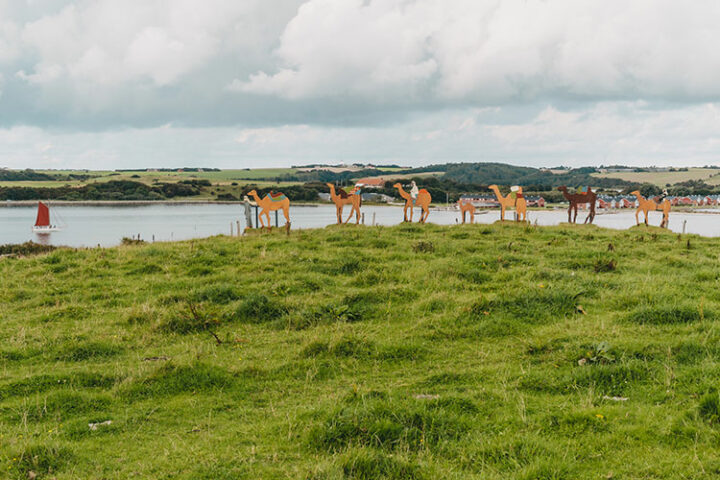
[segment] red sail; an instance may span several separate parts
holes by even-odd
[[[50,226],[50,221],[49,210],[47,206],[43,202],[38,202],[38,210],[36,222],[35,226]]]

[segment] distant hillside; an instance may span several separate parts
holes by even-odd
[[[548,170],[529,167],[522,167],[499,163],[462,163],[427,167],[427,169],[437,171],[444,168],[445,172],[445,178],[461,183],[488,185],[489,184],[508,185],[515,184],[525,186],[545,186],[556,187],[562,185],[590,185],[595,187],[614,188],[628,187],[632,183],[619,178],[600,178],[590,175],[596,172],[595,167],[585,167],[569,170],[565,173],[554,173]]]
[[[56,179],[54,176],[28,169],[24,170],[10,170],[0,169],[0,181],[51,181]]]

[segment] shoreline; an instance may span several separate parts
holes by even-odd
[[[25,207],[33,207],[37,205],[38,201],[42,201],[54,206],[72,207],[76,206],[85,207],[127,207],[161,205],[175,205],[179,206],[198,205],[236,205],[241,207],[245,204],[240,201],[190,200],[91,200],[85,201],[51,200],[6,200],[0,202],[0,208]],[[699,206],[697,207],[679,207],[671,209],[671,213],[704,214],[720,214],[720,206],[714,208],[710,206]],[[528,207],[528,211],[565,211],[568,207],[560,204],[544,207]],[[635,210],[635,208],[623,208],[619,209],[598,209],[595,215],[617,214]],[[302,203],[292,203],[291,206],[298,207],[309,207],[332,206],[331,202],[304,202]],[[384,203],[364,202],[363,205],[379,207],[404,207],[403,203],[398,202]],[[430,208],[431,211],[459,211],[454,203],[450,205],[438,205]],[[491,207],[476,207],[476,215],[498,209]],[[578,213],[587,212],[587,210],[580,210]]]
[[[60,200],[21,200],[19,201],[0,201],[0,207],[5,207],[9,208],[16,207],[35,207],[39,201],[42,201],[52,206],[109,206],[113,207],[118,206],[126,207],[139,206],[164,205],[176,205],[180,206],[195,205],[237,205],[241,207],[245,204],[240,201],[189,200],[118,200],[120,201],[104,200],[74,201]],[[294,203],[293,206],[312,207],[323,205],[319,203]]]

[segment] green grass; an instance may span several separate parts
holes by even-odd
[[[668,171],[654,172],[622,172],[600,173],[592,174],[593,176],[607,178],[616,178],[632,182],[647,183],[651,183],[664,188],[668,184],[672,185],[681,182],[685,182],[691,180],[702,180],[711,185],[716,185],[720,184],[720,173],[717,169],[701,168],[694,167],[684,171],[678,171],[672,172]]]
[[[720,288],[718,270],[720,239],[683,236],[642,226],[620,232],[589,226],[531,227],[512,224],[450,226],[407,224],[389,228],[348,226],[232,238],[220,237],[185,242],[81,250],[61,249],[31,257],[0,259],[0,372],[0,478],[26,479],[31,471],[40,478],[273,479],[437,479],[715,478],[720,472]]]

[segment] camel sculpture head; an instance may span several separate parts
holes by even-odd
[[[636,191],[631,192],[631,195],[633,195],[640,198],[641,194],[639,190],[634,190]]]
[[[252,190],[247,193],[248,196],[257,196],[257,193],[255,189]]]
[[[393,186],[393,188],[396,188],[401,189],[402,187],[403,186],[399,183],[395,183]]]
[[[325,184],[328,186],[328,188],[332,189],[334,188],[334,184],[328,182],[328,183]]]
[[[495,184],[491,185],[489,185],[488,188],[492,190],[493,189],[498,189],[498,186]]]
[[[564,186],[561,186],[557,187],[557,190],[563,192],[567,192],[567,187],[563,185]]]

